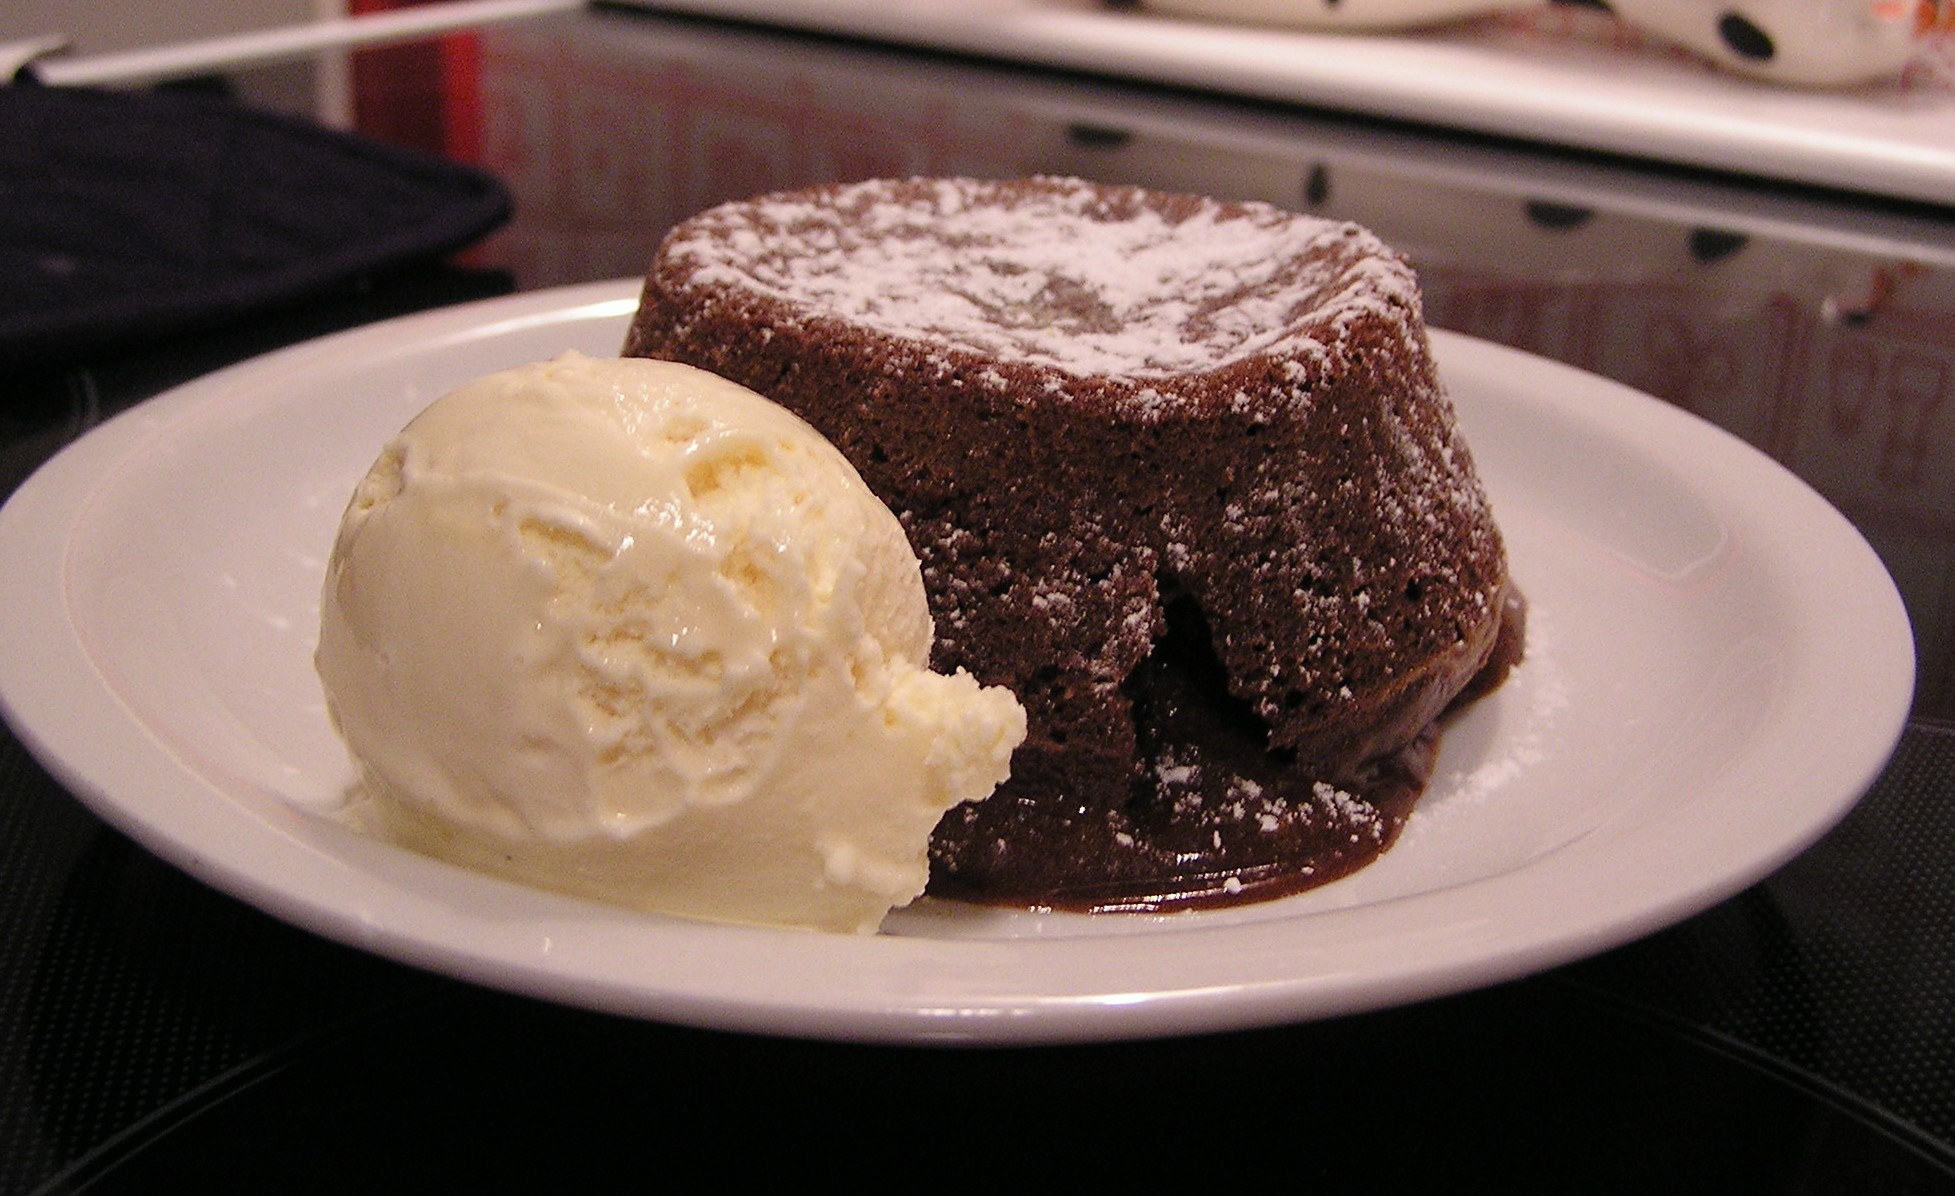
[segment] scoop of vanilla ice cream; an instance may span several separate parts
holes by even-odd
[[[389,444],[351,498],[327,568],[316,662],[331,715],[363,775],[353,813],[372,829],[426,853],[539,886],[652,911],[724,920],[866,932],[925,887],[929,834],[946,808],[990,794],[1026,731],[1023,711],[1008,691],[926,668],[933,633],[917,561],[898,522],[838,451],[796,416],[732,382],[678,363],[572,355],[475,380],[433,403]]]

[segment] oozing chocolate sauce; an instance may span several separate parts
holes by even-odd
[[[1184,599],[1168,604],[1168,632],[1126,686],[1143,728],[1142,768],[1117,808],[1081,803],[1074,818],[1055,821],[1030,805],[1014,807],[1009,784],[988,800],[1004,804],[986,812],[999,838],[999,852],[977,885],[953,870],[933,873],[931,894],[989,903],[1090,912],[1151,912],[1232,905],[1294,894],[1345,876],[1369,864],[1393,844],[1430,780],[1447,716],[1500,685],[1524,652],[1525,601],[1510,590],[1491,651],[1446,712],[1397,750],[1331,777],[1289,754],[1267,749],[1265,729],[1247,706],[1227,693],[1198,608]],[[1081,874],[1101,879],[1081,884],[1067,879]]]

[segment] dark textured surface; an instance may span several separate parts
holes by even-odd
[[[1662,1014],[1680,1029],[1739,1052],[1827,1099],[1878,1108],[1955,1152],[1955,800],[1955,728],[1921,725],[1908,731],[1876,787],[1833,833],[1761,886],[1688,923],[1570,970],[1571,978]]]
[[[501,182],[480,171],[227,102],[161,92],[50,89],[21,85],[0,88],[0,367],[15,369],[67,364],[190,330],[208,328],[321,294],[365,275],[430,261],[477,239],[509,217],[511,200]]]

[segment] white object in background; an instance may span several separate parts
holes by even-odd
[[[1684,46],[1730,69],[1788,83],[1839,86],[1897,74],[1915,51],[1917,33],[1933,23],[1938,0],[1747,0],[1730,7],[1705,0],[1611,0],[1610,8],[1625,21]]]
[[[1740,0],[1728,5],[1707,0],[1608,0],[1599,4],[1629,24],[1691,50],[1728,69],[1781,82],[1808,85],[1846,85],[1897,74],[1914,52],[1918,34],[1948,19],[1950,0]],[[1378,30],[1440,23],[1499,12],[1540,8],[1547,0],[1146,0],[1146,6],[1163,12],[1249,23],[1325,29]]]
[[[911,0],[900,6],[865,0],[611,0],[610,7],[718,18],[1075,71],[1477,133],[1945,206],[1955,203],[1955,91],[1907,75],[1890,88],[1848,89],[1767,87],[1750,78],[1667,55],[1619,55],[1581,41],[1489,36],[1472,25],[1439,30],[1434,36],[1402,37],[1185,20],[1115,8],[1101,0]],[[623,31],[629,22],[594,16]],[[649,26],[670,37],[669,25]]]

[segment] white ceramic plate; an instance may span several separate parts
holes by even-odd
[[[876,0],[624,0],[643,8],[729,18],[1324,108],[1789,181],[1942,204],[1955,202],[1955,89],[1878,84],[1846,89],[1781,86],[1659,55],[1627,54],[1576,41],[1514,44],[1468,26],[1372,34],[1325,32],[1185,19],[1119,8],[1099,0],[910,0],[895,6]]]
[[[1621,943],[1701,910],[1765,875],[1829,828],[1870,784],[1901,730],[1912,688],[1912,643],[1896,590],[1865,542],[1806,486],[1740,442],[1661,403],[1561,365],[1449,334],[1435,339],[1533,607],[1529,662],[1449,733],[1436,782],[1395,849],[1358,876],[1291,899],[1233,910],[1158,917],[1037,916],[923,901],[868,938],[721,926],[624,913],[494,881],[351,834],[311,811],[332,805],[352,778],[310,669],[322,560],[349,491],[389,434],[436,395],[469,377],[571,348],[612,354],[635,301],[636,283],[614,282],[513,297],[390,321],[268,355],[179,388],[104,425],[53,459],[0,512],[0,705],[31,750],[97,813],[184,870],[300,926],[429,969],[551,999],[688,1024],[831,1038],[1019,1042],[1117,1038],[1242,1027],[1384,1006],[1515,977]]]

